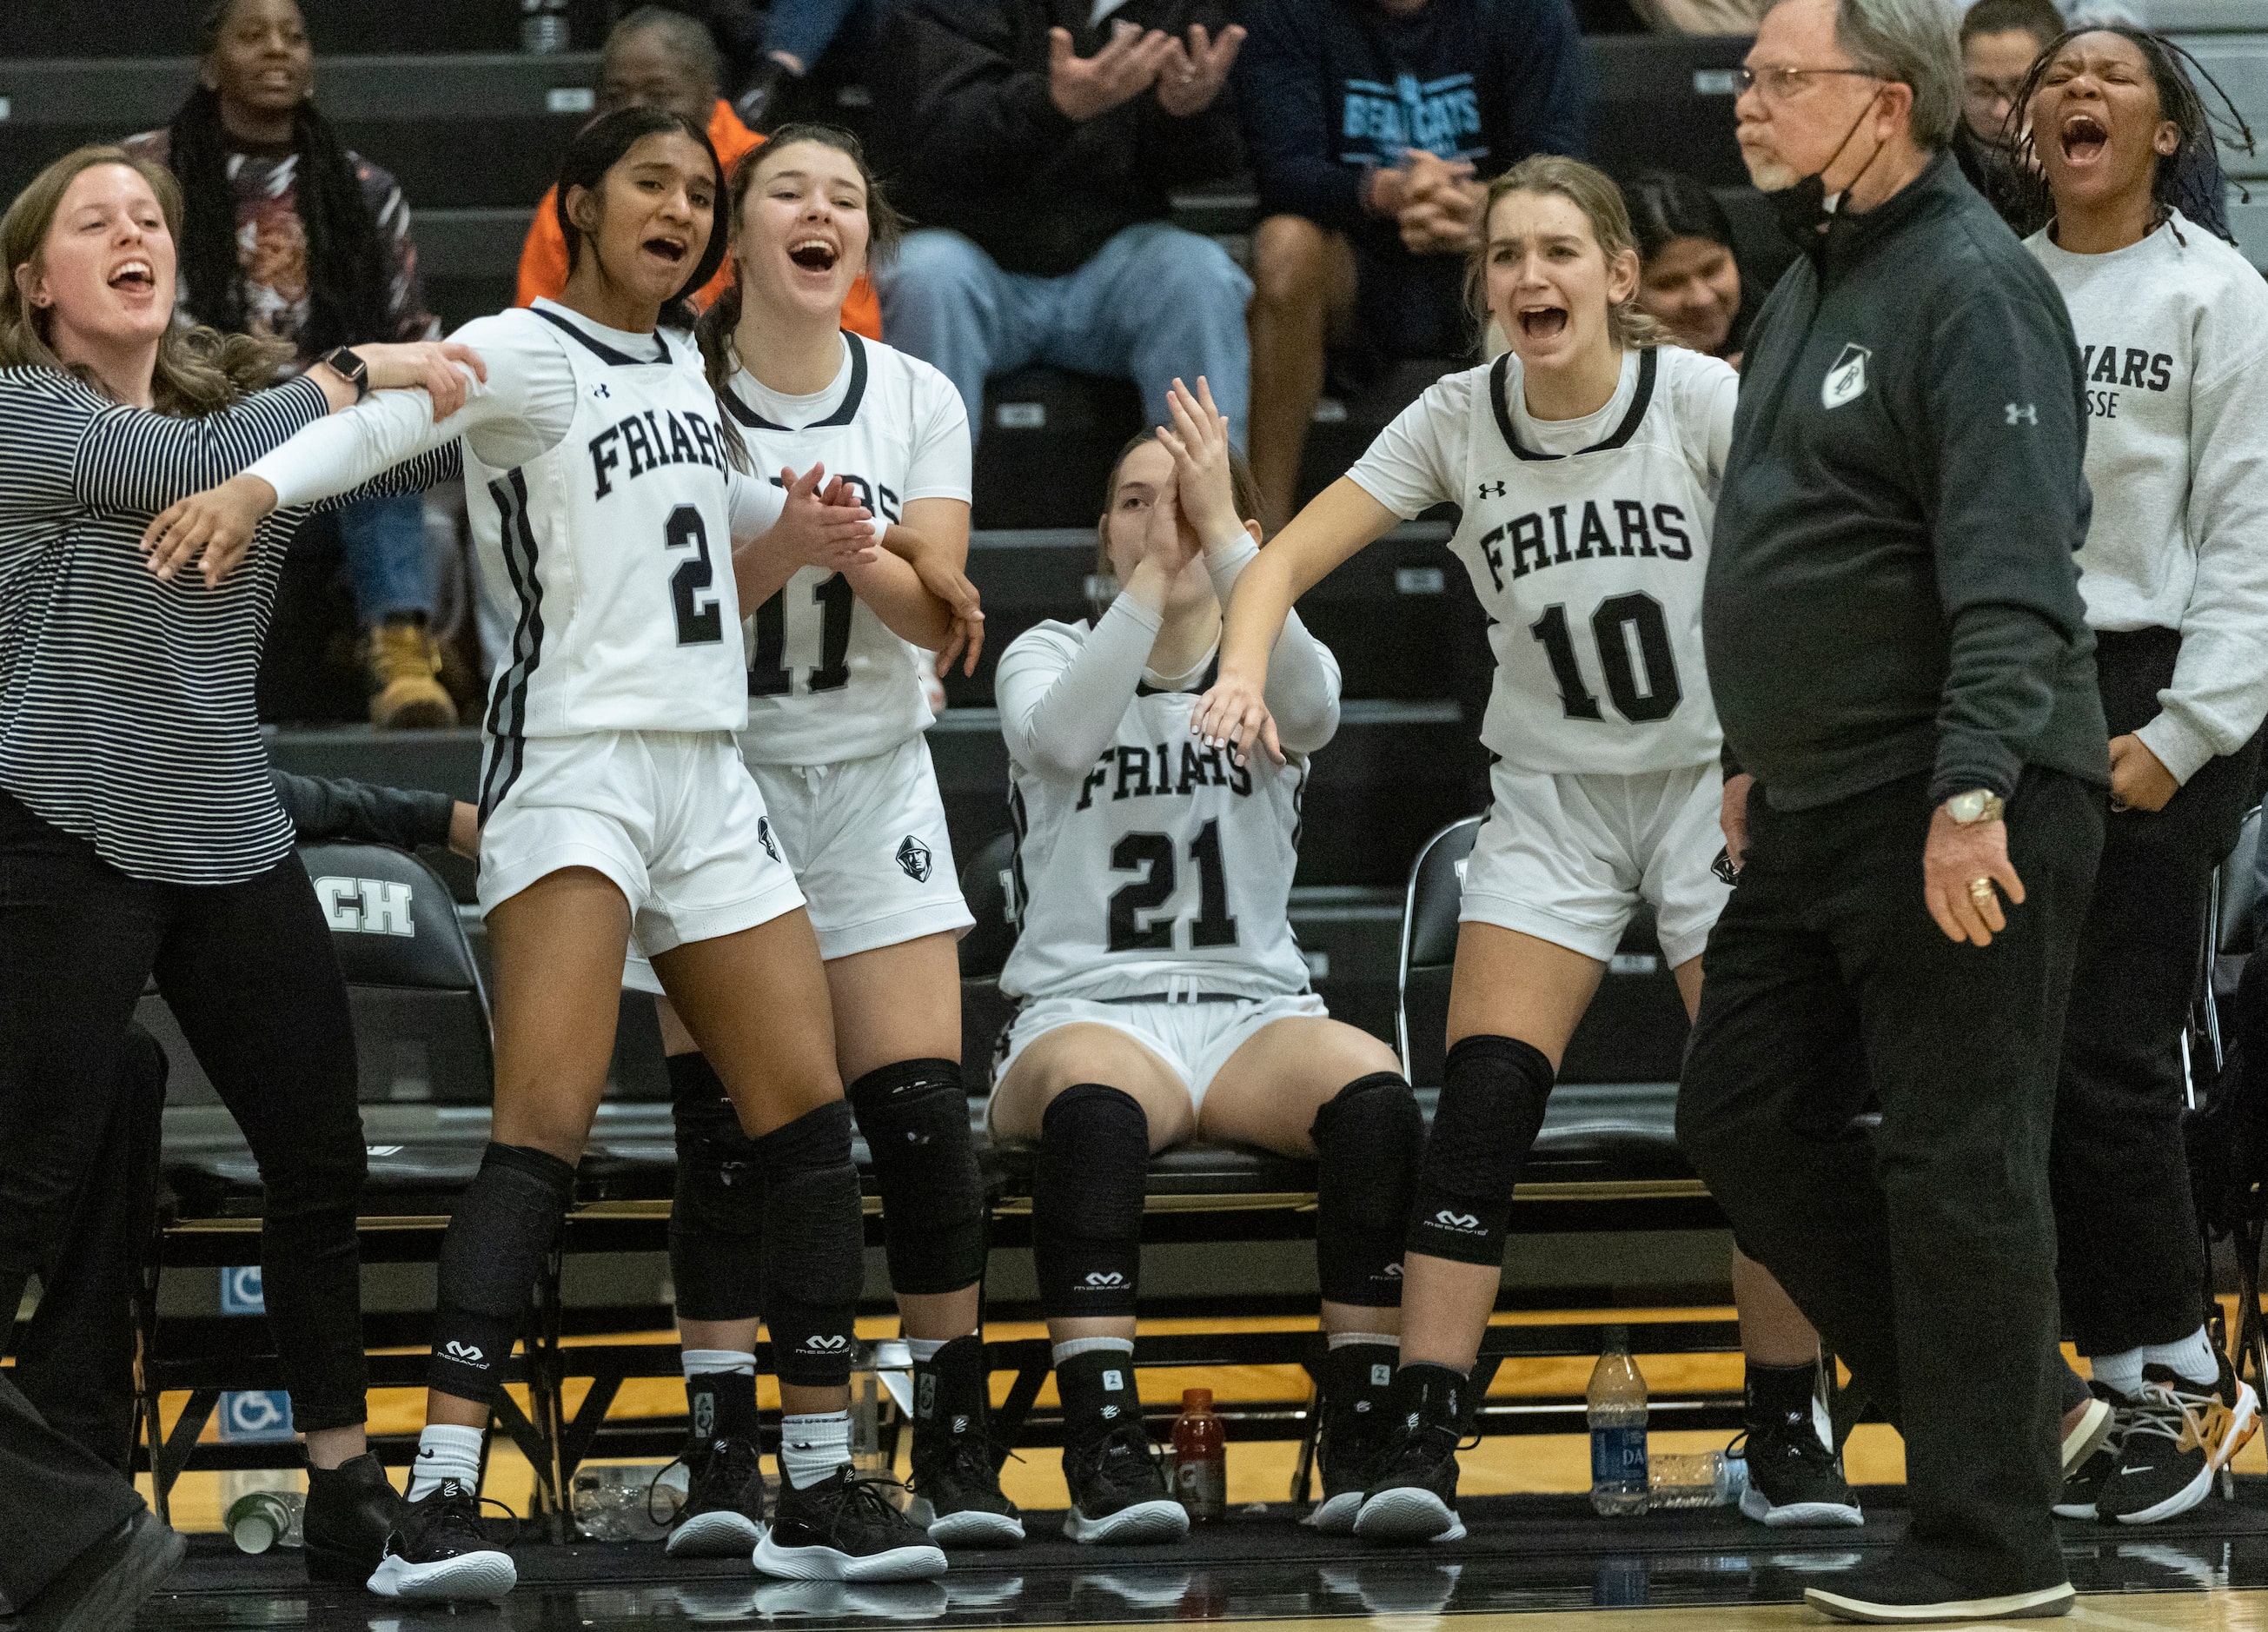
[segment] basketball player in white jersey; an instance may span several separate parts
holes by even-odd
[[[864,1259],[861,1206],[818,950],[798,891],[733,740],[747,717],[738,628],[741,585],[807,563],[851,568],[873,547],[865,510],[815,502],[816,470],[781,490],[735,470],[692,336],[662,320],[722,259],[713,217],[724,180],[703,133],[674,114],[630,108],[593,121],[568,148],[556,193],[572,268],[563,300],[475,321],[460,333],[488,363],[488,382],[445,424],[383,396],[335,418],[331,437],[299,437],[232,482],[160,518],[152,531],[210,526],[232,537],[268,508],[345,489],[416,451],[460,439],[475,532],[494,584],[511,584],[519,604],[512,663],[495,677],[486,724],[480,894],[496,965],[496,1092],[490,1143],[442,1246],[427,1416],[406,1511],[369,1585],[385,1596],[423,1599],[496,1598],[516,1573],[481,1529],[476,1484],[483,1431],[608,1076],[624,950],[633,932],[731,1094],[766,1184],[765,1278],[784,1407],[781,1499],[757,1564],[770,1574],[871,1580],[934,1576],[944,1555],[848,1463],[847,1372]]]
[[[837,1063],[878,1173],[889,1265],[915,1365],[912,1481],[932,1536],[943,1545],[1005,1546],[1024,1539],[1018,1511],[1002,1496],[988,1431],[989,1378],[978,1323],[986,1248],[983,1196],[961,1070],[961,992],[955,940],[973,923],[963,901],[924,730],[931,724],[919,652],[954,643],[955,616],[904,560],[884,552],[836,572],[804,565],[745,617],[749,721],[739,744],[806,899],[832,997]],[[702,319],[699,334],[726,428],[760,472],[823,466],[887,524],[890,548],[935,561],[945,577],[960,581],[968,539],[970,441],[959,393],[930,364],[843,329],[842,304],[871,259],[889,250],[898,226],[850,136],[823,126],[786,126],[736,166],[726,198],[735,276]],[[746,1551],[758,1541],[762,1517],[754,1372],[763,1197],[745,1180],[749,1145],[716,1073],[661,999],[679,1151],[671,1257],[688,1392],[690,1492],[666,1544],[673,1557]],[[650,966],[634,956],[625,983],[658,993]]]
[[[1094,625],[1044,622],[1016,639],[1001,659],[995,684],[1010,755],[1022,930],[1000,984],[1020,1005],[1001,1040],[989,1119],[997,1137],[1037,1143],[1031,1217],[1035,1264],[1065,1415],[1066,1533],[1078,1541],[1162,1541],[1185,1536],[1189,1517],[1168,1490],[1142,1422],[1131,1360],[1146,1166],[1152,1153],[1195,1138],[1231,1141],[1320,1161],[1317,1263],[1330,1352],[1324,1387],[1326,1491],[1349,1522],[1361,1484],[1348,1478],[1381,1440],[1398,1323],[1402,1247],[1422,1142],[1422,1117],[1388,1047],[1328,1014],[1313,992],[1287,915],[1309,759],[1338,724],[1338,665],[1293,618],[1283,629],[1267,690],[1285,754],[1241,762],[1190,739],[1189,707],[1213,669],[1224,606],[1256,557],[1257,494],[1219,415],[1175,383],[1174,430],[1141,436],[1123,452],[1108,485],[1098,566],[1123,587]]]
[[[1455,1447],[1474,1408],[1465,1388],[1498,1285],[1514,1181],[1537,1133],[1559,1061],[1638,903],[1648,902],[1689,1011],[1698,1002],[1703,945],[1726,896],[1718,877],[1720,737],[1704,672],[1698,613],[1716,490],[1732,433],[1737,378],[1723,362],[1670,346],[1633,305],[1639,263],[1619,190],[1604,174],[1570,158],[1533,158],[1491,184],[1474,292],[1512,346],[1496,362],[1443,379],[1387,429],[1350,473],[1312,502],[1246,577],[1224,637],[1220,680],[1194,711],[1193,730],[1264,763],[1278,747],[1263,688],[1274,634],[1296,596],[1396,523],[1444,501],[1463,507],[1452,544],[1487,612],[1498,671],[1481,735],[1493,755],[1492,802],[1465,873],[1444,1080],[1411,1223],[1395,1439],[1373,1468],[1355,1533],[1383,1540],[1452,1539],[1464,1533],[1455,1508]],[[1861,1516],[1815,1422],[1817,1339],[1769,1276],[1735,1258],[1749,1366],[1749,1515],[1771,1524],[1858,1524]]]

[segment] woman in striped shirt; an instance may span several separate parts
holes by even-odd
[[[464,346],[376,346],[344,353],[270,390],[284,348],[173,323],[180,192],[169,173],[114,148],[85,148],[58,161],[24,190],[0,226],[0,1309],[13,1310],[27,1276],[46,1270],[102,1136],[133,1008],[151,974],[249,1142],[267,1186],[261,1258],[277,1349],[313,1469],[306,1525],[312,1572],[350,1570],[381,1546],[392,1492],[364,1446],[364,1388],[355,1216],[364,1158],[347,999],[320,912],[271,784],[254,709],[254,678],[282,555],[299,514],[279,512],[252,540],[244,570],[154,571],[138,549],[148,518],[355,401],[367,386],[424,386],[452,410],[467,389],[452,357],[481,366]],[[47,1565],[9,1556],[18,1543],[61,1568],[70,1538],[48,1535],[0,1547],[0,1592],[24,1603]],[[440,454],[371,484],[372,492],[431,482],[450,462]]]

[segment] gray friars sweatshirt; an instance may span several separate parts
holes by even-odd
[[[1878,208],[1838,223],[1817,257],[1798,261],[1771,293],[1751,336],[1705,592],[1703,636],[1730,769],[1755,773],[1776,809],[1808,809],[1927,770],[1933,801],[1975,787],[2009,795],[2027,762],[2108,782],[2105,729],[2073,556],[2087,532],[2082,391],[2070,319],[2053,282],[1940,154],[1916,180]]]

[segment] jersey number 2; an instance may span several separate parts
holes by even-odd
[[[1176,886],[1176,852],[1171,834],[1134,832],[1122,836],[1110,853],[1113,871],[1147,873],[1143,879],[1123,886],[1109,898],[1108,951],[1173,950],[1177,917],[1161,918],[1143,928],[1138,915],[1161,908],[1173,894]],[[1192,950],[1236,945],[1238,937],[1237,921],[1229,915],[1218,820],[1206,821],[1189,848],[1199,876],[1199,915],[1190,926],[1189,945]]]
[[[795,668],[807,668],[806,692],[819,693],[843,687],[850,678],[845,657],[850,638],[855,595],[849,580],[837,572],[810,589],[807,605],[818,612],[817,663],[808,663],[814,632],[810,614],[799,608],[794,631],[801,663],[792,665],[786,661],[790,631],[789,602],[797,586],[792,582],[760,606],[755,614],[756,648],[748,670],[747,690],[750,696],[787,695],[795,693]]]
[[[678,565],[670,580],[677,642],[680,646],[716,643],[722,639],[722,615],[717,597],[709,593],[715,577],[701,511],[692,505],[681,505],[673,511],[665,526],[665,548],[673,551],[691,548],[696,554]]]
[[[1616,709],[1631,724],[1654,723],[1670,717],[1683,698],[1663,608],[1652,596],[1633,592],[1602,600],[1590,620],[1600,668]],[[1553,604],[1530,629],[1531,636],[1544,647],[1567,718],[1596,721],[1603,718],[1598,699],[1587,687],[1572,639],[1565,606]]]

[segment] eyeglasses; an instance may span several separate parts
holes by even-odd
[[[1966,79],[1966,95],[1970,101],[1981,104],[1999,101],[2014,102],[2023,88],[2024,76],[2006,79],[1995,79],[1983,76],[1971,76]]]
[[[1880,75],[1853,68],[1808,68],[1771,66],[1756,69],[1743,65],[1730,71],[1736,94],[1743,94],[1755,88],[1769,101],[1785,101],[1796,95],[1812,77],[1840,76],[1879,79]]]

